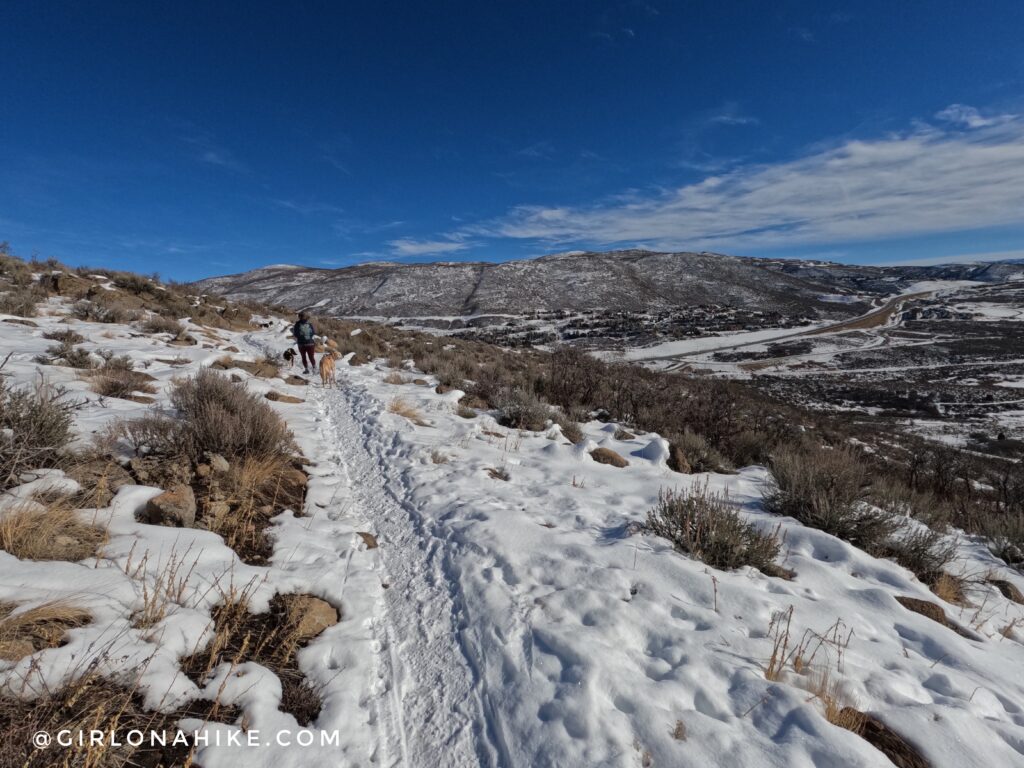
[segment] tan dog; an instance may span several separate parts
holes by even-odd
[[[319,371],[323,387],[332,386],[337,387],[336,376],[336,368],[335,361],[340,355],[338,351],[334,349],[328,349],[321,357],[319,365]]]

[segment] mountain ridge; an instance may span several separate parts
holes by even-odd
[[[847,265],[834,262],[754,258],[707,252],[671,252],[628,249],[603,252],[566,252],[507,262],[440,262],[418,263],[374,262],[333,269],[279,264],[230,275],[207,278],[192,284],[198,289],[236,299],[255,299],[295,308],[312,307],[334,316],[426,317],[439,316],[462,317],[483,314],[524,314],[555,311],[584,312],[590,311],[657,312],[684,306],[713,304],[771,310],[789,317],[807,316],[840,317],[863,309],[863,301],[840,303],[823,298],[832,295],[890,295],[920,280],[974,280],[999,283],[1022,270],[1014,261],[922,266],[887,266]]]

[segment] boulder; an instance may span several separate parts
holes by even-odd
[[[152,524],[179,527],[193,527],[195,523],[197,505],[194,493],[191,487],[187,485],[177,485],[155,497],[148,502],[145,511],[146,521]]]
[[[599,447],[589,452],[591,456],[597,463],[605,464],[620,468],[628,466],[629,462],[623,457],[615,451],[605,447]]]
[[[220,474],[227,473],[230,469],[230,464],[221,454],[206,452],[204,456],[205,461],[211,468],[213,472]]]
[[[308,640],[318,635],[325,629],[338,623],[339,617],[338,611],[326,601],[309,595],[296,595],[286,599],[288,623],[291,630],[300,640]]]
[[[294,396],[282,394],[272,390],[265,394],[266,399],[276,402],[296,404],[304,402],[304,400]]]

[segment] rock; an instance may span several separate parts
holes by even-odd
[[[1000,591],[1005,598],[1012,601],[1020,604],[1024,604],[1024,595],[1018,587],[1008,580],[998,579],[988,579],[989,583]]]
[[[286,380],[285,378],[285,383],[290,385],[297,386],[309,386],[309,381],[299,376],[295,375],[290,375]]]
[[[416,378],[412,380],[413,384],[421,386],[426,386],[430,383],[426,380],[421,378]]]
[[[672,443],[669,448],[669,456],[667,462],[669,468],[678,473],[691,474],[692,468],[684,452],[676,445]]]
[[[2,322],[13,324],[17,324],[22,325],[29,327],[38,327],[38,324],[35,322],[30,320],[19,318],[5,318]]]
[[[276,402],[296,404],[305,402],[304,400],[294,396],[282,394],[272,390],[265,394],[266,399]]]
[[[629,462],[617,452],[605,447],[599,447],[590,452],[591,457],[598,463],[605,464],[620,468],[628,466]]]
[[[224,351],[232,353],[240,353],[240,351],[236,346],[232,345],[224,348]]]
[[[230,464],[222,455],[214,453],[206,452],[204,458],[214,472],[221,474],[229,472],[230,468]]]
[[[377,539],[373,533],[359,531],[357,533],[362,539],[368,550],[376,549],[378,545]]]
[[[942,607],[928,601],[908,596],[896,596],[896,600],[904,607],[952,630],[964,637],[970,639],[976,638],[947,617]]]
[[[221,500],[210,500],[205,505],[202,522],[203,522],[203,527],[212,530],[216,530],[220,528],[219,523],[231,513],[231,507],[228,502]]]
[[[112,459],[104,459],[100,458],[74,465],[67,470],[66,474],[78,483],[82,488],[81,496],[89,506],[100,507],[108,506],[113,497],[122,486],[133,484],[133,479],[130,473]]]
[[[149,501],[145,509],[146,521],[152,524],[179,527],[194,527],[197,506],[195,497],[191,487],[187,485],[177,485],[170,490],[160,494]]]
[[[339,619],[338,611],[324,600],[308,595],[296,595],[286,599],[288,623],[293,633],[301,640],[305,640],[315,637],[327,628],[338,623]]]
[[[191,464],[185,460],[175,460],[153,456],[135,457],[128,462],[131,474],[139,484],[149,485],[166,488],[176,485],[188,485],[192,478]]]

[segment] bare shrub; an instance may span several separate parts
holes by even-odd
[[[210,370],[204,368],[194,376],[175,382],[170,394],[171,401],[185,419],[185,427],[180,431],[181,452],[198,462],[205,452],[216,453],[229,457],[265,458],[292,452],[292,441],[287,426],[264,399]]]
[[[884,557],[895,561],[912,572],[924,583],[933,587],[942,579],[953,579],[945,570],[957,558],[957,548],[954,540],[937,531],[923,527],[919,527],[911,531],[896,535],[874,547],[871,553],[877,557]]]
[[[34,292],[17,290],[0,293],[0,314],[14,315],[20,317],[33,317],[37,315],[37,303],[42,299]]]
[[[42,335],[44,339],[56,341],[72,345],[78,344],[86,341],[85,337],[70,328],[59,330],[46,332]]]
[[[0,378],[0,491],[18,483],[18,476],[29,470],[60,466],[66,458],[66,449],[72,438],[73,411],[77,406],[66,399],[66,390],[41,380],[34,388],[13,389],[5,379]]]
[[[109,299],[103,302],[82,299],[72,305],[71,314],[74,318],[82,321],[104,323],[126,323],[138,312],[134,312],[127,307],[113,299]]]
[[[77,369],[88,369],[96,367],[97,363],[89,352],[81,347],[76,347],[71,341],[62,341],[58,344],[50,346],[45,355],[36,356],[36,362],[47,365],[63,365]]]
[[[403,385],[407,383],[407,378],[397,371],[393,371],[384,378],[384,382],[393,385]]]
[[[987,517],[983,524],[984,533],[990,540],[990,549],[995,556],[1003,560],[1009,565],[1019,569],[1024,569],[1024,516],[1017,514],[994,514]]]
[[[732,470],[730,464],[718,450],[711,446],[707,439],[688,429],[680,434],[670,436],[670,441],[673,447],[679,451],[685,459],[690,472],[727,472]]]
[[[106,539],[106,532],[99,527],[82,522],[75,510],[59,501],[40,509],[34,504],[6,511],[0,519],[0,548],[22,560],[65,561],[75,562],[94,556]]]
[[[866,468],[852,451],[846,448],[828,449],[812,449],[788,447],[776,452],[771,462],[774,486],[765,497],[766,508],[777,514],[791,516],[805,525],[822,530],[866,550],[875,550],[886,542],[899,524],[892,514],[868,505],[865,501],[868,485]]]
[[[138,455],[149,453],[166,456],[177,454],[185,442],[182,434],[185,428],[184,423],[160,411],[136,418],[114,423],[108,429],[102,439],[113,440],[124,437]]]
[[[149,334],[167,333],[176,339],[184,332],[184,328],[180,322],[176,320],[168,318],[158,314],[154,314],[140,323],[140,329]]]
[[[678,492],[670,490],[661,490],[657,504],[649,513],[642,530],[670,540],[677,550],[689,554],[713,567],[729,570],[748,565],[763,571],[771,569],[782,545],[777,535],[764,533],[754,526],[744,521],[722,496],[708,492],[707,486],[688,491]]]
[[[158,390],[150,383],[153,377],[141,372],[114,368],[113,370],[104,369],[96,372],[92,377],[90,388],[95,392],[103,396],[127,399],[131,399],[138,393],[155,394]]]
[[[536,396],[520,388],[504,388],[490,399],[492,405],[500,411],[499,422],[505,426],[533,431],[539,431],[544,429],[552,415],[550,407]]]

